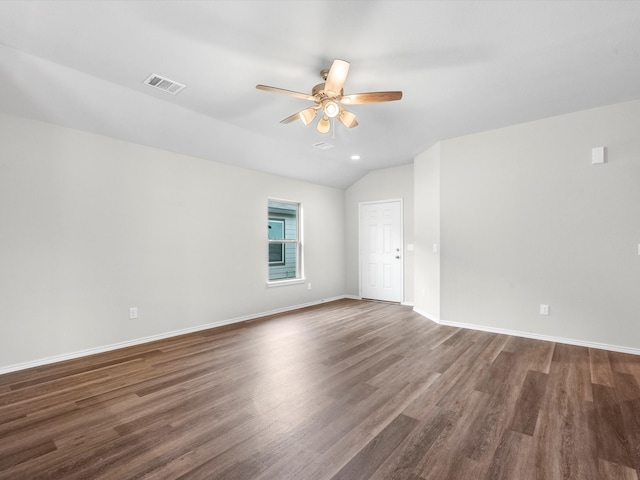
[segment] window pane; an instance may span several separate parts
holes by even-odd
[[[290,279],[298,277],[297,262],[298,251],[297,253],[297,243],[289,243],[285,244],[279,243],[271,243],[269,246],[269,281]]]
[[[280,239],[297,240],[297,230],[298,204],[269,201],[269,232],[270,230],[269,239]],[[278,221],[282,222],[282,230],[278,230],[278,228],[271,224]],[[272,230],[276,234],[277,231],[282,236],[272,236]]]
[[[280,243],[269,243],[269,264],[272,265],[276,264],[280,265],[284,264],[285,257],[284,248],[284,244]]]
[[[284,239],[285,225],[283,220],[278,220],[270,218],[268,222],[268,237],[270,240],[275,239]]]

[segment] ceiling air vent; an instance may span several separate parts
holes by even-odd
[[[323,142],[319,142],[312,145],[315,147],[323,150],[329,149],[334,147],[334,145]]]
[[[181,90],[185,88],[185,85],[179,83],[166,78],[155,74],[151,74],[144,82],[145,84],[159,89],[174,95],[181,91]]]

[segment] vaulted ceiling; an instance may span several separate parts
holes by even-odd
[[[341,188],[347,187],[370,170],[405,164],[439,140],[632,99],[640,98],[640,1],[207,1],[5,1],[0,2],[0,112],[33,118],[154,147]],[[309,105],[308,101],[255,90],[258,83],[306,93],[323,80],[318,73],[338,57],[351,63],[344,94],[397,89],[405,93],[401,101],[351,106],[360,126],[348,130],[337,122],[331,132],[324,135],[298,121],[284,125],[278,122]],[[175,96],[142,84],[152,72],[187,85]],[[312,146],[320,141],[333,147],[322,150]]]

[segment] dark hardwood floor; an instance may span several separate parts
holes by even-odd
[[[637,479],[640,466],[640,357],[630,355],[435,325],[406,307],[375,302],[344,300],[256,321],[196,333],[108,353],[0,376],[0,479],[277,479],[396,479],[419,480],[509,479],[518,480],[563,479]]]

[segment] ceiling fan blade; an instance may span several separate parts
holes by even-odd
[[[280,121],[281,124],[286,124],[291,123],[300,118],[299,113],[301,112],[298,112]]]
[[[323,116],[319,121],[317,125],[317,131],[324,134],[329,132],[330,128],[330,121],[328,117],[327,116]]]
[[[255,86],[257,89],[269,92],[277,93],[293,97],[312,101],[316,100],[314,96],[307,94],[269,86],[259,84]]]
[[[343,96],[340,101],[345,104],[351,105],[393,101],[400,100],[402,97],[402,91],[387,91],[385,92],[373,92],[354,94]]]
[[[356,120],[356,115],[348,111],[344,110],[342,110],[338,117],[339,121],[348,128],[352,128],[358,125],[358,123]]]
[[[348,74],[350,63],[343,60],[335,59],[327,75],[324,90],[328,96],[332,97],[340,95]]]

